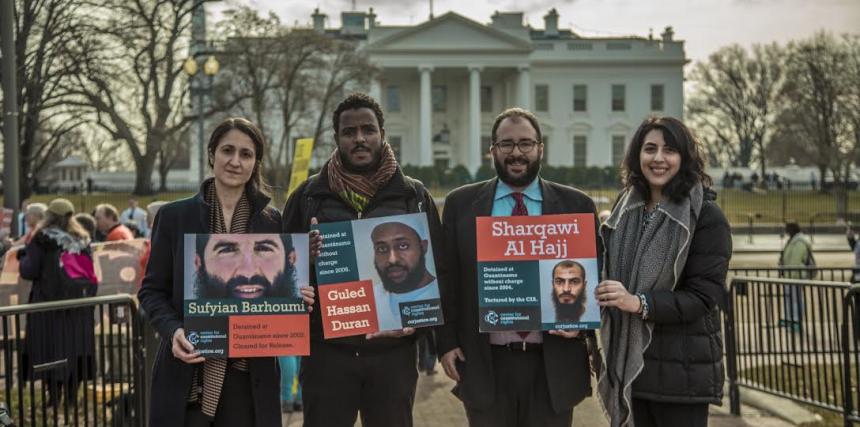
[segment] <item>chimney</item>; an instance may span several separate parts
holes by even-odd
[[[315,8],[314,12],[312,15],[314,32],[315,31],[318,33],[325,33],[325,20],[327,15],[319,13],[319,9]]]
[[[674,33],[673,29],[671,26],[667,26],[664,31],[661,35],[663,43],[664,42],[669,42],[673,41],[673,37]]]
[[[500,12],[496,11],[491,17],[492,21],[491,26],[495,28],[511,30],[512,29],[520,29],[524,28],[523,23],[523,12]]]
[[[548,37],[558,37],[559,34],[558,29],[558,21],[559,15],[556,9],[552,8],[544,18],[545,26],[544,31],[544,35]]]
[[[342,26],[341,33],[345,35],[355,35],[366,34],[367,22],[367,14],[364,12],[352,11],[350,12],[341,12],[341,18]]]

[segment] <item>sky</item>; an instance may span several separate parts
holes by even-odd
[[[784,42],[805,37],[823,29],[836,33],[849,33],[860,34],[860,0],[532,0],[524,1],[502,0],[434,0],[433,9],[436,16],[452,11],[481,23],[488,23],[494,11],[522,11],[528,24],[535,28],[544,28],[543,17],[553,6],[560,12],[559,27],[573,30],[581,35],[606,37],[634,35],[646,37],[651,29],[656,38],[667,25],[674,27],[676,39],[684,40],[687,56],[694,61],[705,60],[709,54],[726,45],[734,43],[750,46],[756,43]],[[246,4],[263,11],[276,13],[285,24],[310,26],[314,7],[328,15],[328,27],[340,27],[340,12],[355,8],[366,12],[372,6],[381,25],[415,25],[427,20],[430,10],[430,0],[226,0],[206,5],[211,17],[218,21],[222,11],[232,4]]]

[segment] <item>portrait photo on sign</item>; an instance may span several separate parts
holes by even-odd
[[[372,279],[380,331],[404,328],[403,322],[402,303],[417,301],[439,300],[439,292],[434,258],[425,216],[415,214],[375,219],[369,219],[354,223],[353,227],[356,249],[356,256],[360,277]]]
[[[598,280],[596,259],[592,258],[585,259],[561,259],[543,260],[539,261],[540,281],[541,321],[545,329],[588,329],[599,327],[600,317],[600,310],[593,296]]]
[[[301,298],[299,287],[308,285],[308,272],[307,235],[301,234],[185,234],[185,295],[185,299],[222,299]]]

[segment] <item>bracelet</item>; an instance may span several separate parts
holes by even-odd
[[[638,293],[635,295],[639,298],[640,304],[640,308],[638,312],[643,320],[647,319],[649,312],[649,308],[646,297],[643,293]]]

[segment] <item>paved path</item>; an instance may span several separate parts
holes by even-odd
[[[467,425],[462,404],[449,392],[454,383],[440,371],[434,376],[420,375],[419,380],[414,411],[415,427],[454,427]],[[711,417],[709,425],[713,427],[785,427],[791,424],[755,408],[743,405],[741,417],[735,417],[729,413],[727,397],[722,407],[710,406]],[[574,411],[574,426],[603,427],[608,426],[596,398],[592,397],[582,402]],[[732,267],[775,266],[778,260],[778,253],[757,251],[735,253],[732,260]],[[846,250],[840,253],[826,252],[816,256],[819,266],[847,266],[853,262],[852,254]],[[300,413],[284,415],[284,426],[297,427],[302,426],[302,417]],[[769,239],[768,245],[777,251],[778,239]],[[360,426],[360,422],[356,422],[356,426]],[[836,239],[832,243],[835,247]]]
[[[440,371],[436,375],[428,376],[422,374],[419,378],[414,415],[415,427],[454,427],[467,425],[463,405],[449,392],[454,383]],[[792,425],[748,406],[742,407],[742,417],[736,417],[731,415],[728,410],[728,400],[722,407],[711,406],[711,416],[709,425],[714,427],[787,427]],[[574,412],[574,426],[607,427],[608,424],[603,415],[599,404],[594,397],[590,397],[577,406]],[[302,418],[300,413],[284,415],[284,426],[297,427],[302,426]],[[359,420],[355,426],[362,425]]]
[[[743,234],[735,234],[733,237],[733,248],[735,252],[767,252],[774,251],[779,252],[784,246],[786,242],[785,238],[776,234],[749,235]],[[849,252],[849,248],[845,234],[819,234],[812,236],[814,252]]]

